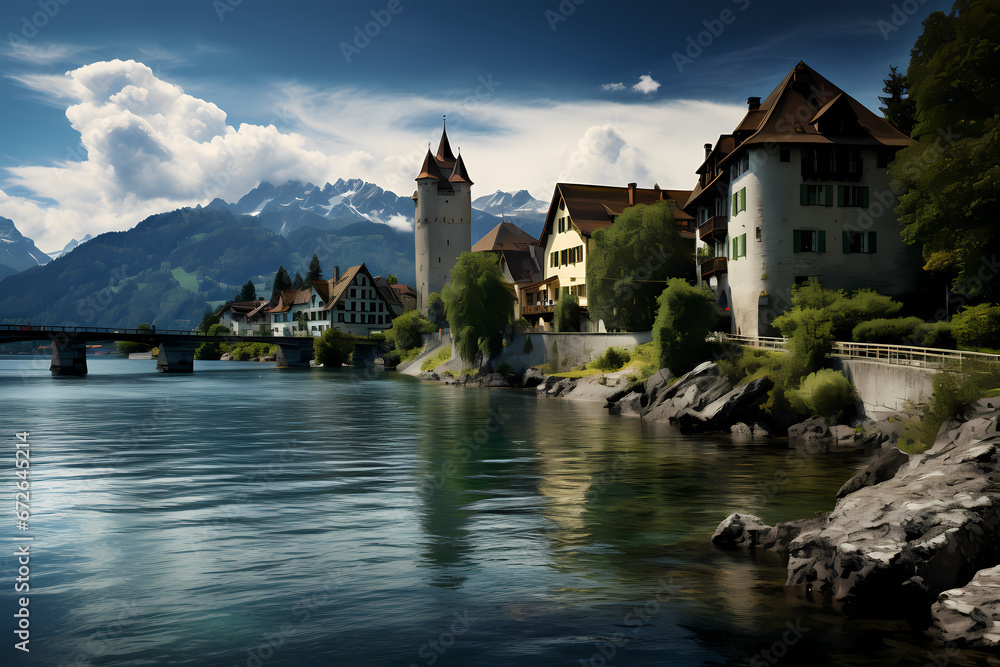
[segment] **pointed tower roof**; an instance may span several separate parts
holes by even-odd
[[[468,183],[470,186],[474,184],[469,175],[462,159],[461,154],[459,154],[453,171],[448,180],[453,183]]]
[[[428,148],[428,150],[419,174],[415,180],[420,180],[426,178],[431,178],[439,180],[446,180],[439,168],[435,158]]]
[[[437,159],[442,162],[455,162],[456,158],[451,149],[446,130],[446,116],[443,122],[443,128],[442,135],[436,155]]]

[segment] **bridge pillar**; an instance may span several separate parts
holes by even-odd
[[[276,367],[309,367],[309,362],[313,356],[313,337],[297,339],[293,338],[287,342],[283,342],[277,343],[278,348],[276,356]]]
[[[194,354],[197,346],[193,343],[185,342],[160,342],[159,347],[159,352],[156,366],[157,370],[166,373],[193,373]]]
[[[54,376],[85,376],[88,372],[86,360],[86,346],[82,343],[59,343],[53,340],[52,347],[50,371]]]

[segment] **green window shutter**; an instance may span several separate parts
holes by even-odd
[[[834,186],[830,185],[825,186],[825,205],[829,207],[833,205],[833,187]]]
[[[842,246],[844,254],[848,254],[851,252],[850,247],[850,232],[846,231],[842,231]]]
[[[818,252],[825,252],[826,248],[826,233],[823,229],[818,232]]]
[[[838,207],[843,207],[845,200],[845,187],[841,185],[842,186],[837,186],[837,192],[838,204],[837,202]]]
[[[796,253],[800,252],[801,244],[801,230],[793,230],[793,252]]]
[[[732,216],[735,217],[738,211],[737,212],[738,193],[734,193],[732,197]]]
[[[805,184],[800,184],[800,205],[804,206],[808,204],[808,186]]]
[[[861,206],[864,208],[868,208],[869,204],[869,187],[865,186],[861,188]]]
[[[737,253],[738,247],[738,239],[733,237],[732,242],[732,248],[731,257],[734,261],[738,257]]]
[[[876,232],[872,231],[873,232],[868,232],[868,253],[876,253]]]
[[[741,251],[741,256],[744,257],[747,255],[747,237],[745,233],[740,237]]]
[[[746,208],[746,189],[745,187],[740,190],[740,210],[745,212]]]

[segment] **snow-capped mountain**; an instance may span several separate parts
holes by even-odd
[[[83,243],[87,242],[93,238],[89,233],[86,236],[79,240],[73,239],[65,245],[63,249],[58,251],[47,253],[53,260],[58,258],[67,254]]]
[[[497,190],[494,194],[476,198],[473,202],[473,206],[485,212],[495,215],[525,217],[535,214],[539,214],[543,216],[547,213],[549,206],[548,202],[536,199],[526,190],[521,189],[514,194]]]
[[[43,265],[49,262],[51,258],[46,254],[37,248],[32,240],[22,235],[17,229],[14,222],[4,217],[0,217],[0,278],[15,274],[32,267]]]

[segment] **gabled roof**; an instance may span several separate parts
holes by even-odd
[[[472,246],[472,252],[489,251],[497,251],[507,249],[513,250],[517,249],[524,250],[530,245],[537,245],[539,241],[512,223],[502,221],[491,230]]]
[[[376,288],[382,297],[387,303],[401,307],[402,305],[387,279],[381,276],[376,276],[373,280]]]
[[[557,183],[555,187],[539,243],[543,247],[561,202],[565,202],[572,224],[582,235],[588,236],[597,230],[611,226],[615,218],[626,208],[630,206],[629,195],[630,188],[626,187]],[[683,223],[694,219],[679,207],[690,198],[691,190],[664,190],[656,188],[635,188],[633,204],[650,204],[663,200],[673,200],[672,209],[676,222]]]
[[[308,303],[311,297],[312,290],[311,286],[307,287],[303,287],[297,290],[284,290],[280,291],[278,301],[276,305],[269,309],[268,313],[276,313],[289,312],[292,306]]]
[[[395,284],[390,286],[393,291],[397,293],[397,298],[410,297],[415,299],[417,295],[413,287],[403,284]]]
[[[532,246],[526,249],[505,249],[500,251],[500,260],[501,266],[506,265],[507,269],[515,283],[521,285],[533,283],[543,274],[533,250],[541,250],[536,246]]]

